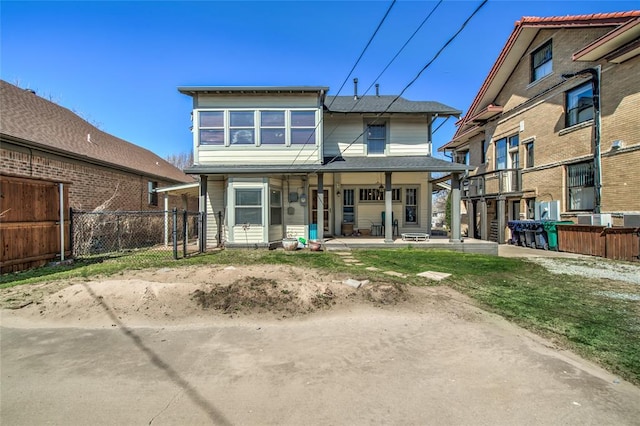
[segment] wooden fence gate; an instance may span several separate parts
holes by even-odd
[[[69,184],[44,180],[4,175],[0,175],[0,242],[1,246],[0,273],[14,272],[40,266],[57,259],[65,258],[71,254],[70,223],[68,212],[68,194]],[[60,227],[62,214],[63,232]],[[64,244],[64,253],[60,250]]]

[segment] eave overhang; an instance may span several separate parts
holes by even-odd
[[[640,54],[640,16],[608,33],[572,55],[573,61],[596,61],[602,58],[606,58],[610,62],[619,63]]]

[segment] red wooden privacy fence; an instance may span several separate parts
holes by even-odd
[[[624,228],[583,225],[557,225],[558,235],[558,247],[560,251],[603,257],[614,260],[639,261],[640,251],[640,228]]]
[[[4,175],[0,175],[0,272],[3,273],[23,270],[43,265],[53,260],[61,258],[61,247],[60,216],[61,210],[60,183],[50,181]],[[64,214],[64,239],[65,257],[71,254],[70,227],[69,214]],[[65,213],[68,211],[68,184],[64,182],[63,187],[62,208]]]

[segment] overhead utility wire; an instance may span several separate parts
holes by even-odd
[[[413,85],[422,74],[439,56],[453,40],[457,37],[470,21],[481,9],[489,0],[483,0],[482,2],[464,22],[455,34],[449,38],[449,39],[438,51],[434,56],[418,73],[402,90],[390,103],[383,112],[377,114],[376,120],[373,123],[390,109],[393,104],[398,100],[411,85]],[[343,152],[351,146],[366,133],[366,129],[344,148]],[[329,164],[336,160],[341,155],[338,154],[325,164]],[[319,172],[320,168],[316,168],[313,173]]]
[[[341,92],[350,77],[362,58],[375,37],[377,33],[383,24],[397,0],[393,0],[379,24],[367,43],[363,50],[345,79],[336,94],[336,96]],[[333,103],[333,100],[329,107],[330,108]]]
[[[377,33],[385,21],[391,10],[395,4],[397,0],[393,0],[374,32],[369,39],[369,40],[347,76],[340,87],[336,95],[339,94],[362,58],[375,37]],[[290,169],[292,168],[302,152],[302,151],[309,141],[311,137],[310,135],[307,140],[302,146],[293,161],[289,168]],[[309,158],[318,149],[316,148],[305,160],[305,163]],[[317,130],[318,126],[322,121],[321,119],[316,126],[314,130]],[[335,97],[334,97],[329,107],[333,104]]]
[[[440,0],[428,14],[423,20],[413,33],[402,46],[395,55],[389,62],[385,67],[373,81],[369,87],[365,90],[362,96],[365,96],[371,89],[374,85],[392,64],[397,58],[405,48],[421,29],[439,6],[444,0]],[[361,101],[362,97],[358,97],[356,101],[353,105],[348,112],[352,112],[355,108]],[[301,163],[305,164],[317,150],[317,148],[308,155],[308,157]],[[295,158],[290,168],[293,167],[294,163],[298,158],[304,146],[302,146],[298,154]],[[332,132],[327,136],[330,136],[336,131],[337,127],[332,130]],[[334,102],[332,100],[331,104]]]

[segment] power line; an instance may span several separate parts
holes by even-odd
[[[447,41],[438,51],[433,57],[418,73],[387,106],[383,112],[377,114],[377,116],[371,124],[375,124],[378,119],[389,110],[394,103],[402,96],[407,89],[415,83],[422,74],[458,36],[476,14],[484,7],[488,0],[483,0],[482,2],[463,23],[460,27]],[[343,152],[351,146],[364,135],[369,126],[368,126],[360,134],[343,149]],[[336,160],[341,154],[340,153],[325,164],[329,164]],[[314,173],[321,169],[317,168]]]
[[[363,50],[350,71],[337,92],[336,96],[341,92],[344,86],[362,58],[375,37],[377,33],[383,24],[397,0],[393,0],[379,24],[367,43]],[[330,108],[333,103],[335,96],[329,107]]]
[[[393,0],[374,32],[369,39],[367,43],[347,76],[340,87],[338,91],[329,106],[330,108],[337,96],[339,94],[357,66],[375,37],[381,27],[385,21],[391,10],[395,4],[397,0]],[[296,156],[289,167],[290,170],[292,168],[302,152],[304,148],[311,139],[311,134],[306,142],[302,145],[298,152]],[[317,151],[317,147],[304,161],[305,162]],[[323,120],[319,120],[314,130],[315,131]]]
[[[406,47],[422,28],[438,7],[442,4],[443,0],[440,0],[427,15],[412,34],[406,41],[378,75],[364,92],[362,96],[364,96],[370,91],[373,86],[393,63]],[[361,101],[362,97],[359,97],[348,112],[352,112]],[[299,157],[304,147],[303,145],[289,168],[293,167],[295,162]],[[312,151],[302,163],[306,163],[313,155],[317,151],[317,147],[314,151]],[[336,126],[327,137],[332,135],[338,127]],[[335,100],[335,96],[330,105],[331,106]],[[343,86],[345,84],[349,77],[348,75]]]

